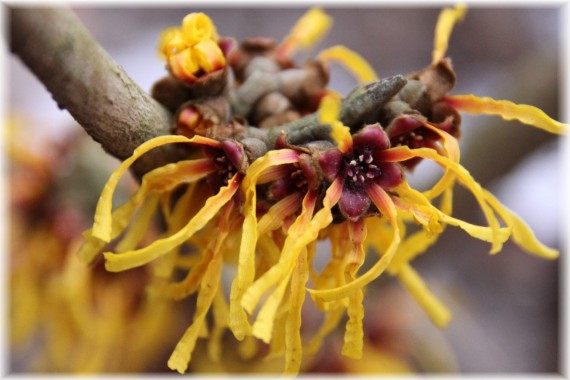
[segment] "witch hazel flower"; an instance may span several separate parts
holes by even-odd
[[[309,11],[280,44],[259,37],[245,42],[225,60],[226,52],[209,17],[199,13],[185,17],[181,28],[168,31],[162,36],[161,50],[167,58],[171,74],[187,85],[216,90],[183,95],[171,103],[176,136],[160,136],[142,145],[112,174],[101,196],[92,229],[86,232],[80,257],[91,263],[103,249],[107,271],[121,271],[153,263],[157,282],[148,291],[179,300],[196,294],[196,313],[168,361],[169,367],[181,373],[186,372],[199,338],[208,337],[208,356],[219,359],[224,331],[230,329],[245,357],[251,358],[267,349],[270,356],[284,356],[284,372],[298,374],[304,355],[316,353],[330,333],[345,320],[343,355],[355,358],[363,356],[363,302],[366,286],[385,273],[396,276],[438,327],[444,327],[452,315],[429,289],[410,263],[439,239],[448,225],[460,228],[472,237],[490,243],[490,253],[498,253],[509,238],[531,254],[550,259],[558,257],[558,251],[540,243],[527,225],[478,183],[461,163],[459,145],[461,112],[494,114],[526,123],[554,133],[563,133],[568,126],[553,120],[536,107],[469,95],[451,95],[456,79],[450,59],[445,57],[451,30],[465,15],[465,7],[446,8],[438,18],[431,65],[407,75],[381,79],[361,55],[341,45],[322,50],[311,63],[300,68],[292,61],[296,51],[314,45],[329,28],[330,19],[319,9]],[[166,165],[146,174],[130,200],[112,211],[111,197],[119,179],[135,160],[152,148],[174,143],[191,145],[187,160]],[[480,226],[453,217],[452,197],[456,184],[472,193],[486,221]],[[361,83],[343,99],[326,88],[329,63],[341,63]],[[431,160],[444,169],[440,178],[426,191],[415,190],[406,179],[422,160]],[[313,332],[301,331],[307,292],[323,316],[321,326]],[[144,231],[155,214],[164,219],[165,232],[150,245],[143,242]],[[320,272],[315,269],[318,242],[327,239],[332,243],[331,256]],[[232,70],[235,83],[220,75],[215,83],[206,78]],[[231,266],[234,276],[225,280],[222,268]],[[366,257],[375,254],[370,266]],[[230,289],[224,292],[224,280]]]

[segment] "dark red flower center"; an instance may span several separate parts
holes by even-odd
[[[215,164],[217,167],[215,174],[221,182],[225,185],[227,185],[229,181],[238,171],[222,150],[220,154],[213,159]]]
[[[367,182],[375,179],[381,176],[382,172],[379,166],[375,162],[370,150],[364,149],[362,152],[357,152],[351,157],[343,157],[343,169],[345,181],[344,185],[352,189],[362,189]]]

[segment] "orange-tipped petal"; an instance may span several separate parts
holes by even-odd
[[[555,134],[560,134],[567,133],[570,125],[561,123],[551,118],[539,108],[530,105],[518,104],[505,100],[496,100],[489,97],[480,97],[470,94],[465,95],[455,95],[446,97],[444,101],[453,107],[460,111],[471,114],[482,114],[497,115],[506,120],[517,120],[522,123],[542,129]]]

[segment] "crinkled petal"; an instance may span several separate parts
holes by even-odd
[[[183,374],[186,370],[200,333],[204,326],[205,318],[219,287],[222,262],[221,255],[216,255],[214,259],[210,264],[204,276],[199,294],[198,296],[196,310],[193,323],[186,331],[184,335],[178,343],[168,361],[168,367],[175,370]]]
[[[530,105],[518,104],[505,100],[496,100],[489,97],[480,97],[469,94],[467,95],[455,95],[444,98],[445,102],[460,111],[472,114],[484,114],[497,115],[506,120],[517,120],[522,123],[530,125],[547,131],[551,133],[560,134],[567,133],[569,129],[568,124],[561,123],[549,117],[548,115],[538,108]]]
[[[284,218],[296,212],[301,207],[303,196],[301,193],[296,192],[282,199],[270,207],[270,208],[260,219],[257,224],[258,234],[263,235],[278,228],[283,224]]]
[[[289,229],[287,238],[283,248],[281,256],[278,263],[272,267],[253,283],[246,291],[242,299],[242,305],[248,313],[252,314],[262,295],[266,292],[273,286],[280,283],[280,287],[291,272],[297,257],[305,246],[295,245],[299,237],[307,228],[311,220],[316,203],[316,194],[310,190],[305,197],[301,213],[296,219]],[[281,299],[276,291],[272,299],[274,303]],[[267,310],[276,311],[277,303],[272,310],[268,305]],[[268,333],[271,332],[264,329],[266,338],[269,339]],[[262,312],[260,312],[258,318],[260,317]]]
[[[158,204],[159,198],[158,196],[152,196],[147,198],[146,202],[141,206],[140,210],[132,224],[129,228],[124,236],[120,241],[115,248],[116,252],[124,252],[130,250],[136,249],[137,245],[141,242],[154,214]]]
[[[364,294],[362,288],[355,290],[353,294],[349,297],[349,301],[347,309],[347,313],[349,318],[346,324],[344,339],[344,343],[341,351],[342,355],[359,360],[362,356],[363,340],[364,335],[363,328],[364,308],[362,304]]]
[[[297,263],[292,273],[288,313],[285,328],[285,374],[297,374],[300,369],[303,351],[301,337],[301,312],[305,297],[305,285],[308,279],[307,255],[302,254],[297,258]]]

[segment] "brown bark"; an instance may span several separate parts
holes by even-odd
[[[9,9],[10,37],[10,47],[48,89],[60,108],[66,109],[94,140],[100,143],[107,152],[117,158],[123,160],[131,155],[134,149],[145,141],[157,136],[171,133],[171,114],[162,106],[140,88],[109,56],[84,27],[72,11],[64,8],[51,9],[43,8],[19,8],[13,7]],[[141,175],[157,167],[182,158],[185,149],[179,145],[172,145],[153,150],[138,161],[133,168],[137,175]]]

